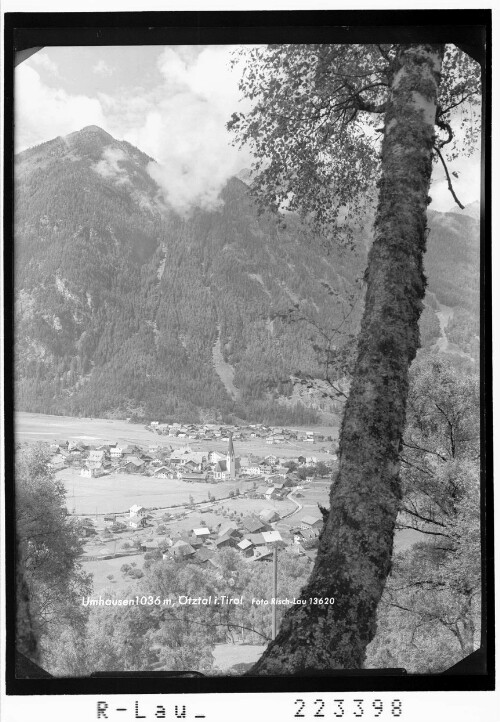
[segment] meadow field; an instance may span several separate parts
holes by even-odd
[[[130,475],[124,472],[116,472],[97,478],[87,478],[81,477],[78,469],[69,468],[56,472],[56,477],[64,483],[67,493],[66,499],[68,510],[76,515],[103,514],[112,512],[119,513],[126,512],[136,503],[148,508],[167,508],[190,503],[190,496],[195,503],[207,501],[209,492],[217,499],[227,497],[230,490],[235,490],[235,482],[224,481],[217,484],[209,484],[202,482],[186,482],[176,479],[158,479],[137,474]]]

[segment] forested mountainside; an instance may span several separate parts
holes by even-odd
[[[333,337],[330,374],[342,384],[362,308],[362,278],[370,235],[369,218],[352,251],[324,243],[294,216],[278,217],[258,215],[246,184],[233,177],[223,189],[220,206],[214,211],[195,210],[183,219],[165,204],[147,168],[153,160],[126,142],[116,140],[99,128],[92,126],[28,150],[16,156],[15,201],[15,374],[17,410],[47,413],[92,416],[133,416],[177,420],[237,417],[255,421],[304,424],[317,421],[321,413],[338,411],[338,402],[295,381],[297,377],[325,377],[325,336]],[[479,236],[477,219],[466,215],[431,213],[427,260],[428,301],[421,325],[424,345],[434,345],[443,333],[443,317],[448,325],[447,338],[468,355],[476,354],[478,328]],[[330,333],[341,324],[341,334]]]

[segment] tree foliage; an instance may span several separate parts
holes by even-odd
[[[394,77],[397,45],[297,45],[270,45],[238,50],[233,61],[242,65],[241,92],[253,104],[249,112],[236,114],[227,126],[234,131],[236,144],[248,144],[255,154],[253,188],[263,207],[298,211],[318,227],[329,233],[329,241],[341,242],[346,238],[345,217],[348,208],[351,224],[358,213],[374,203],[380,174],[380,156],[383,121]],[[474,149],[479,133],[477,115],[480,104],[480,67],[466,54],[451,44],[446,47],[436,115],[435,161],[439,159],[438,150],[449,162]],[[338,225],[344,226],[343,230],[331,231]]]
[[[402,666],[413,672],[439,672],[471,653],[480,645],[481,550],[480,527],[478,380],[474,368],[458,369],[438,356],[422,356],[412,369],[412,383],[403,457],[403,502],[399,522],[400,529],[418,531],[416,543],[395,555],[392,571],[379,610],[379,631],[370,648],[368,666]]]
[[[432,163],[454,136],[446,114],[471,99],[462,79],[468,59],[444,60],[445,46],[419,43],[412,45],[267,46],[249,50],[241,88],[253,104],[252,110],[227,124],[235,129],[237,142],[250,143],[256,155],[254,189],[265,207],[298,210],[330,235],[330,241],[338,240],[340,224],[354,237],[353,213],[359,221],[359,210],[377,196],[373,241],[365,274],[366,296],[350,390],[339,439],[339,470],[333,484],[315,566],[304,592],[305,596],[334,596],[340,603],[329,609],[292,609],[286,615],[278,636],[252,670],[259,675],[361,666],[376,629],[375,615],[391,566],[394,532],[401,496],[399,452],[405,423],[409,368],[419,347],[419,324],[426,284],[423,268]],[[472,93],[478,95],[478,70],[470,60]],[[449,131],[447,139],[438,135],[441,130]],[[349,222],[345,219],[346,209],[351,211]],[[441,90],[442,74],[448,75]]]
[[[81,538],[77,527],[67,516],[64,485],[55,479],[47,466],[49,455],[45,446],[40,444],[18,448],[16,456],[16,520],[18,592],[18,648],[32,658],[43,658],[44,650],[57,635],[60,625],[66,625],[81,633],[85,624],[85,614],[81,604],[81,597],[91,589],[90,576],[83,571],[78,559],[82,551]]]
[[[163,601],[168,598],[176,603],[180,596],[201,598],[244,597],[244,605],[163,605],[148,604],[135,606],[90,606],[87,626],[80,634],[68,625],[62,630],[59,638],[52,640],[48,669],[54,674],[64,676],[85,676],[95,671],[118,670],[155,670],[215,672],[213,652],[216,644],[231,642],[261,644],[271,638],[271,606],[251,605],[252,598],[269,599],[272,586],[272,564],[262,563],[249,565],[236,550],[226,549],[216,553],[217,566],[201,566],[189,560],[161,560],[146,566],[142,580],[116,592],[109,590],[101,595],[105,600],[133,599],[146,593]],[[309,559],[298,559],[280,554],[278,585],[279,596],[293,598],[304,582],[310,567]],[[278,608],[278,621],[283,617],[286,605]]]

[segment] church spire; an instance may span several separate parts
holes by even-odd
[[[227,470],[229,473],[229,477],[233,480],[236,476],[236,467],[234,449],[233,445],[232,432],[229,432],[229,436],[227,458]]]

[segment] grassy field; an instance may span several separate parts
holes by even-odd
[[[69,468],[56,472],[56,477],[64,483],[67,491],[67,506],[71,513],[82,514],[103,514],[109,512],[126,512],[133,504],[139,504],[147,508],[156,507],[160,508],[189,503],[191,496],[195,502],[207,501],[209,492],[217,498],[227,497],[230,490],[234,490],[235,486],[234,482],[225,481],[217,484],[208,484],[200,482],[189,483],[176,479],[157,479],[136,474],[130,475],[123,472],[114,472],[106,476],[88,479],[80,476],[78,469]]]
[[[110,592],[123,594],[129,585],[133,583],[130,579],[127,582],[120,571],[121,565],[135,563],[138,569],[142,569],[144,563],[144,559],[142,555],[131,555],[113,559],[83,562],[83,570],[93,575],[93,595],[97,596],[109,590]],[[113,575],[113,580],[108,579],[109,574]]]
[[[293,506],[291,502],[266,501],[261,499],[235,498],[229,500],[229,492],[234,490],[237,485],[242,492],[246,486],[229,481],[212,484],[195,482],[189,483],[175,479],[156,479],[149,477],[118,472],[102,477],[88,479],[80,476],[77,469],[68,468],[55,473],[56,477],[64,483],[67,491],[67,505],[70,512],[79,515],[100,515],[111,512],[119,513],[127,511],[133,504],[139,504],[147,508],[166,508],[190,503],[190,496],[195,503],[206,501],[209,492],[217,499],[224,499],[223,505],[229,510],[246,513],[259,512],[265,507],[276,509],[282,514],[292,510]]]
[[[143,425],[131,424],[123,420],[112,420],[55,416],[20,412],[15,415],[15,433],[17,441],[49,441],[63,439],[87,441],[91,443],[99,441],[111,441],[129,443],[148,444],[161,438],[146,430]]]

